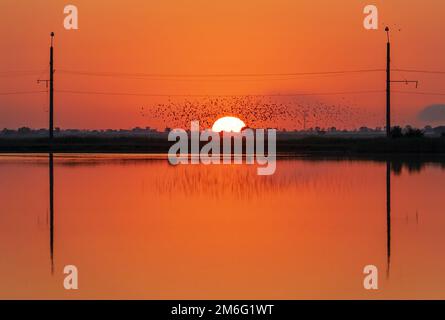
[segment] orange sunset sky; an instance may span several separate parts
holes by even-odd
[[[385,68],[386,42],[384,25],[390,25],[393,45],[392,67],[396,69],[445,70],[445,2],[436,0],[388,0],[382,1],[334,0],[226,0],[222,1],[194,0],[189,1],[171,0],[160,1],[146,0],[77,0],[73,1],[51,0],[1,0],[0,8],[0,127],[16,128],[22,126],[38,128],[47,126],[48,95],[44,93],[34,94],[8,94],[45,90],[45,84],[38,85],[36,79],[48,79],[49,33],[55,31],[55,126],[63,128],[131,128],[137,126],[162,128],[177,124],[171,122],[172,114],[189,100],[208,109],[209,98],[203,102],[197,97],[178,97],[178,95],[249,95],[304,94],[289,98],[264,98],[258,103],[283,104],[293,108],[304,106],[310,111],[308,126],[350,128],[365,125],[371,127],[384,126],[385,96],[385,72],[331,75],[232,77],[184,77],[180,75],[290,73]],[[430,104],[445,104],[445,95],[393,93],[393,124],[422,126],[428,124],[417,119],[418,112]],[[393,72],[394,80],[420,80],[419,89],[412,85],[394,84],[392,90],[422,93],[445,93],[445,74]],[[370,32],[363,27],[363,8],[370,3],[378,6],[380,30]],[[79,30],[65,30],[63,8],[70,3],[79,8]],[[281,115],[268,119],[268,126],[301,129],[301,118],[286,118]],[[328,95],[320,93],[353,92],[357,91],[382,91],[373,93]],[[248,116],[245,122],[251,126],[257,125],[255,116]],[[210,123],[219,110],[205,113]],[[138,78],[137,73],[160,75]],[[324,115],[324,106],[329,106],[330,116]],[[160,103],[167,115],[159,114]],[[114,73],[112,77],[100,75],[104,73]],[[84,71],[97,74],[81,75]],[[333,116],[334,109],[340,112]]]

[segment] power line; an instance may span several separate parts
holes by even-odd
[[[93,91],[60,90],[56,90],[56,93],[69,94],[94,95],[122,96],[134,96],[157,97],[242,97],[283,97],[306,96],[333,95],[360,94],[364,94],[383,93],[383,90],[369,90],[357,91],[335,92],[306,93],[300,93],[266,94],[227,94],[223,95],[201,94],[166,94],[144,93],[113,92]]]
[[[57,70],[61,73],[76,75],[94,76],[115,77],[161,77],[159,78],[168,77],[188,78],[201,77],[261,77],[284,76],[296,76],[315,75],[344,74],[363,73],[384,72],[385,69],[374,68],[376,69],[336,70],[325,71],[305,72],[275,73],[224,73],[220,74],[216,73],[192,74],[176,73],[135,73],[113,72],[85,71],[78,71],[66,69]],[[38,70],[11,70],[7,71],[0,71],[0,77],[15,76],[20,76],[35,75],[42,72]],[[445,74],[445,70],[412,69],[395,68],[390,71],[397,72],[417,73],[434,74]]]
[[[35,76],[39,74],[39,72],[37,71],[25,71],[21,72],[0,72],[0,76],[1,78],[10,77],[18,77]]]
[[[401,94],[405,94],[420,95],[432,95],[441,96],[445,96],[445,92],[439,93],[441,92],[421,92],[403,91],[393,91],[393,92]]]
[[[283,75],[275,77],[272,75],[265,77],[222,77],[224,76],[218,77],[172,77],[168,76],[160,77],[151,77],[131,76],[127,75],[123,76],[119,75],[106,76],[98,75],[86,75],[91,76],[115,78],[129,80],[161,81],[201,82],[205,81],[206,82],[210,81],[215,82],[246,82],[269,81],[287,81],[298,80],[297,76],[285,76]],[[327,73],[323,74],[314,73],[306,75],[309,77],[319,77],[317,78],[326,77],[333,77],[340,76],[346,74],[334,73]],[[85,76],[82,74],[70,74],[68,75],[81,76]]]
[[[0,71],[0,75],[7,74],[11,74],[18,73],[16,74],[29,73],[37,73],[40,71],[38,70],[8,70],[6,71]]]
[[[56,90],[55,93],[68,94],[91,95],[122,96],[132,96],[155,97],[287,97],[310,96],[320,96],[356,94],[369,94],[384,93],[386,90],[373,90],[351,91],[327,92],[299,93],[255,94],[169,94],[147,93],[114,92],[98,91],[63,90]],[[401,91],[393,90],[394,93],[417,95],[430,95],[445,96],[445,92],[427,92],[405,91]]]
[[[160,78],[222,78],[245,77],[249,78],[258,77],[274,77],[281,76],[285,77],[315,75],[336,75],[343,74],[366,73],[381,72],[386,70],[383,69],[370,69],[348,70],[329,71],[311,72],[278,73],[237,73],[229,74],[231,73],[221,74],[212,73],[202,74],[187,74],[173,73],[169,74],[155,73],[133,73],[111,72],[101,72],[79,71],[60,69],[58,72],[66,74],[86,76],[111,77],[128,77],[151,78],[155,77]]]
[[[286,77],[314,75],[339,75],[344,74],[367,73],[384,72],[386,69],[375,69],[340,70],[325,71],[307,72],[275,73],[232,73],[220,74],[214,73],[194,74],[172,73],[135,73],[113,72],[81,71],[62,69],[58,70],[58,72],[66,74],[84,76],[111,77],[128,77],[151,78],[155,77],[160,78],[221,78],[244,77],[252,78],[253,77],[275,77],[279,76]],[[0,71],[0,77],[26,76],[37,75],[41,73],[41,71],[35,70],[13,70],[9,71]],[[417,73],[434,74],[445,74],[444,70],[407,69],[400,68],[395,68],[390,71],[397,72]]]
[[[19,92],[0,92],[0,96],[16,95],[27,94],[34,94],[47,93],[47,91],[23,91]]]
[[[392,69],[392,71],[399,72],[416,73],[434,74],[445,74],[445,71],[435,70],[429,70],[411,69]]]

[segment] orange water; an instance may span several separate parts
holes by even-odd
[[[358,161],[313,161],[301,159],[279,160],[274,176],[257,176],[255,166],[241,165],[194,165],[171,167],[163,157],[135,156],[54,156],[54,273],[51,272],[49,203],[49,176],[48,155],[36,156],[0,156],[0,298],[123,299],[283,299],[332,298],[336,299],[445,298],[445,212],[444,207],[445,171],[443,166],[427,164],[420,170],[391,173],[391,214],[389,231],[387,216],[386,162]],[[363,267],[368,264],[377,265],[379,272],[379,290],[369,292],[363,288]],[[63,288],[64,265],[76,265],[79,272],[79,291],[68,291]],[[388,260],[388,234],[390,238],[390,256]]]

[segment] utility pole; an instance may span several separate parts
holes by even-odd
[[[51,142],[53,141],[54,131],[53,133],[54,127],[53,129],[54,99],[54,61],[53,57],[54,49],[53,47],[54,43],[54,32],[52,32],[51,35],[50,59],[50,77],[49,84],[50,88],[49,107],[49,137]]]
[[[415,83],[417,89],[419,81],[415,80],[391,80],[391,47],[390,42],[389,27],[386,27],[385,30],[387,34],[387,63],[386,72],[387,76],[386,83],[386,135],[389,139],[391,135],[391,83],[406,83],[404,84]]]
[[[46,83],[46,87],[47,89],[49,85],[49,134],[50,142],[54,141],[53,140],[54,132],[53,128],[54,102],[54,60],[53,56],[54,50],[53,45],[54,47],[54,32],[51,32],[50,60],[49,81],[48,79],[42,80],[41,79],[37,80],[38,84],[42,82]]]
[[[386,84],[386,134],[387,138],[389,138],[391,133],[391,114],[390,116],[391,108],[391,80],[390,61],[391,63],[390,56],[390,48],[391,50],[389,32],[389,27],[386,27],[385,30],[387,34],[387,62],[386,73],[387,77]]]

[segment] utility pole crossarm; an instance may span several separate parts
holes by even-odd
[[[46,87],[47,89],[49,85],[49,81],[51,80],[43,79],[38,79],[37,82],[39,84],[43,82],[45,83]]]

